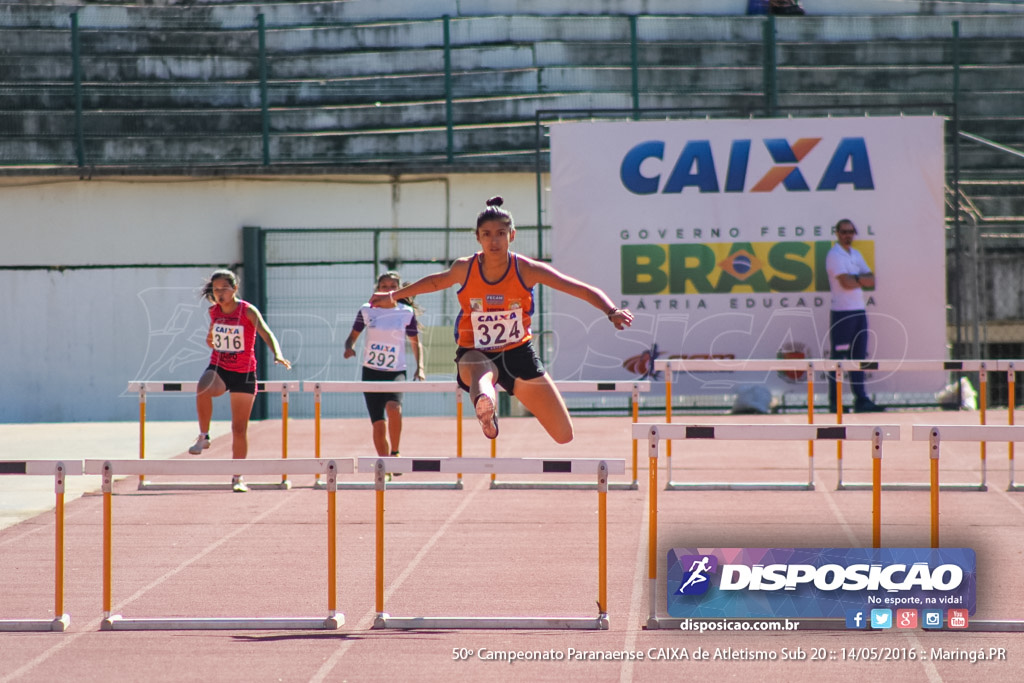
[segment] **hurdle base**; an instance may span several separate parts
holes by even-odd
[[[344,624],[344,614],[336,614],[323,618],[153,618],[134,618],[126,619],[118,615],[109,616],[101,622],[101,631],[145,631],[168,630],[335,630]]]
[[[232,483],[210,482],[159,482],[141,481],[138,486],[139,491],[168,491],[181,490],[214,491],[224,490],[230,492],[233,488]],[[245,482],[250,490],[289,490],[293,487],[289,480],[278,482]]]
[[[668,491],[693,490],[794,490],[811,491],[815,489],[814,484],[809,482],[736,482],[732,483],[726,482],[684,482],[668,481],[664,490]]]
[[[927,483],[884,483],[880,485],[881,490],[893,490],[902,491],[913,490],[926,491],[931,489],[931,485]],[[954,483],[939,484],[939,490],[978,491],[987,491],[988,487],[984,484]],[[836,485],[836,490],[872,490],[873,484],[866,482],[841,482]]]
[[[575,490],[598,490],[597,484],[592,482],[524,482],[496,481],[490,483],[490,490],[564,490],[568,489]],[[622,482],[607,483],[608,490],[638,490],[638,482],[634,481],[630,483]]]
[[[448,482],[436,482],[396,481],[392,480],[385,485],[388,490],[395,489],[432,489],[463,490],[464,487],[462,481]],[[338,482],[336,486],[338,490],[371,490],[375,489],[375,482],[369,481],[367,482]],[[326,488],[326,484],[322,482],[316,482],[313,487],[315,489],[321,489]]]
[[[1015,482],[1010,482],[1006,490],[1006,491],[1011,492],[1017,492],[1024,491],[1024,485],[1013,483]]]
[[[828,630],[847,631],[845,620],[841,619],[792,617],[788,620],[799,622],[799,631],[812,630]],[[680,631],[682,622],[720,621],[722,618],[692,618],[650,617],[644,626],[644,630],[673,630]],[[785,619],[773,618],[763,618],[756,621],[769,622],[785,623]],[[785,629],[776,631],[765,631],[765,633],[786,633]],[[689,633],[700,634],[699,630],[683,631]],[[888,632],[883,630],[876,630],[876,632],[883,633]],[[745,619],[735,619],[740,622]]]
[[[290,490],[292,486],[291,480],[285,479],[280,482],[246,482],[247,487],[251,490]]]
[[[232,483],[206,482],[165,482],[155,483],[147,480],[139,483],[137,491],[164,491],[185,490],[208,491],[219,490],[232,491]]]
[[[548,629],[571,630],[609,630],[609,622],[607,614],[601,614],[596,618],[552,617],[547,618],[521,617],[392,617],[385,613],[377,613],[372,629],[522,629],[535,630]]]
[[[70,615],[64,614],[59,618],[44,620],[0,620],[0,632],[42,632],[46,631],[59,632],[63,632],[67,630],[70,624]]]

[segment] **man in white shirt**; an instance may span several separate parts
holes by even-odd
[[[859,251],[851,246],[858,231],[850,219],[842,219],[835,225],[836,243],[827,255],[826,266],[832,297],[830,320],[831,358],[836,359],[862,360],[867,358],[868,326],[863,289],[875,287],[875,278]],[[860,371],[849,372],[850,384],[855,397],[854,412],[878,412],[885,409],[873,403],[864,390],[864,373]],[[836,412],[837,406],[835,373],[829,373],[829,412]]]

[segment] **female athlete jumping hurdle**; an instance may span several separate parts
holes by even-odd
[[[369,302],[372,306],[460,285],[457,294],[461,310],[455,322],[457,378],[459,385],[469,392],[485,437],[495,439],[498,434],[495,385],[499,385],[520,400],[558,444],[568,443],[573,437],[572,422],[562,397],[534,351],[530,324],[534,306],[533,287],[542,284],[585,301],[602,311],[618,330],[632,325],[633,316],[628,310],[618,309],[602,290],[565,275],[547,264],[509,251],[516,234],[512,215],[502,207],[502,197],[493,197],[476,219],[476,238],[483,249],[473,255],[457,259],[448,270],[425,277],[398,290],[374,293]]]

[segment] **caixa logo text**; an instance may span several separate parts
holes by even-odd
[[[915,563],[909,566],[905,564],[880,565],[856,564],[847,566],[832,564],[817,566],[806,564],[777,564],[752,566],[731,564],[721,565],[719,590],[773,591],[782,590],[796,590],[802,585],[811,585],[822,591],[854,591],[869,590],[902,591],[915,589],[948,591],[960,587],[964,577],[963,568],[954,564],[943,564],[931,569],[927,563]]]
[[[721,182],[710,140],[689,140],[675,159],[665,159],[666,142],[657,140],[641,142],[626,152],[620,167],[621,180],[626,189],[635,194],[641,195],[682,193],[686,187],[694,187],[703,193],[729,192],[738,193],[746,191],[752,140],[740,139],[731,143],[724,176]],[[770,192],[781,184],[787,191],[810,191],[810,185],[798,165],[813,152],[829,154],[829,150],[816,149],[823,138],[801,138],[792,143],[782,138],[767,138],[762,141],[774,164],[749,188],[749,192]],[[874,185],[867,147],[863,137],[845,137],[839,141],[815,186],[816,191],[835,191],[839,185],[848,185],[857,190],[874,190]]]

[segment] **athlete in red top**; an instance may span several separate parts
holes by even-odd
[[[476,219],[476,237],[483,250],[471,256],[457,259],[448,270],[428,276],[392,292],[377,292],[370,298],[371,305],[436,291],[458,285],[461,310],[456,325],[457,355],[457,378],[460,386],[469,391],[485,436],[496,439],[498,433],[495,384],[512,394],[533,414],[556,442],[567,443],[573,439],[572,423],[563,399],[535,353],[531,342],[530,319],[533,309],[533,287],[542,284],[585,301],[602,311],[618,330],[632,325],[633,316],[629,311],[616,308],[610,298],[600,289],[565,275],[545,263],[509,251],[515,237],[512,215],[502,208],[502,197],[493,197]]]
[[[213,349],[209,365],[198,382],[196,400],[200,434],[188,452],[197,455],[210,446],[209,429],[213,411],[212,398],[230,391],[232,419],[232,458],[243,459],[247,456],[247,426],[255,398],[257,382],[256,377],[255,338],[257,334],[271,347],[276,362],[290,369],[291,363],[282,356],[278,341],[256,308],[237,297],[238,285],[234,273],[228,270],[218,270],[213,273],[202,289],[203,296],[213,303],[209,310],[211,321],[206,343]],[[232,482],[235,492],[246,492],[247,488],[241,476],[235,474]]]

